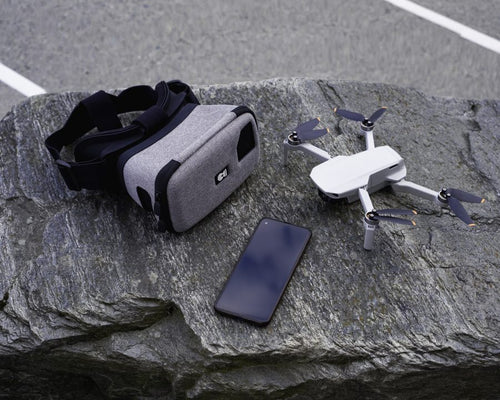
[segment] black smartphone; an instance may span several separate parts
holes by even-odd
[[[218,312],[250,321],[259,325],[265,325],[269,322],[311,236],[311,231],[305,228],[268,218],[264,218],[260,222],[226,283],[215,304],[215,308]]]

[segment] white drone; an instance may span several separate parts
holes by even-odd
[[[297,126],[283,143],[284,163],[286,165],[289,151],[301,151],[306,154],[310,154],[322,162],[311,170],[310,176],[317,187],[320,197],[326,201],[345,199],[350,203],[359,199],[363,207],[365,214],[363,222],[365,231],[364,246],[365,250],[372,250],[374,235],[380,221],[384,221],[408,225],[415,225],[414,221],[396,217],[393,215],[415,215],[417,211],[400,209],[390,209],[376,210],[368,194],[389,186],[396,192],[406,192],[437,203],[441,207],[449,206],[456,216],[470,226],[476,226],[460,202],[483,203],[485,199],[457,189],[448,189],[444,188],[438,192],[405,180],[406,174],[406,169],[403,158],[389,146],[375,147],[373,133],[374,124],[386,111],[385,107],[377,110],[368,118],[358,113],[335,108],[333,112],[347,119],[361,122],[361,135],[365,137],[366,143],[366,150],[353,155],[332,157],[325,151],[307,142],[320,137],[328,133],[329,129],[313,129],[319,124],[319,118],[313,119]]]

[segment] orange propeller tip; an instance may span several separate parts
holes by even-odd
[[[470,227],[473,227],[477,225],[474,223],[472,223],[467,225]]]
[[[481,203],[485,203],[486,201],[486,200],[484,197],[481,201]]]
[[[416,215],[418,214],[416,210],[412,210],[413,214]]]
[[[330,132],[329,128],[326,128],[328,134],[329,132],[330,134]]]
[[[411,223],[414,225],[412,226],[416,226],[416,222],[412,220],[411,219]]]
[[[333,110],[334,113],[336,113],[337,109],[337,107],[334,107]]]

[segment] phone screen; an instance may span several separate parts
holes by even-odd
[[[215,305],[216,310],[225,314],[245,319],[263,325],[269,322],[299,260],[309,240],[311,233],[308,229],[264,217],[260,222],[227,282]]]

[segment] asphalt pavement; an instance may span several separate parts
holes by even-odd
[[[19,0],[1,0],[0,5],[0,61],[50,92],[71,90],[86,91],[126,87],[138,84],[154,84],[160,80],[180,79],[193,84],[208,84],[296,76],[389,83],[418,89],[428,94],[476,99],[500,98],[500,55],[462,38],[456,34],[383,1],[353,0],[349,1],[329,0],[278,0],[260,1],[188,0],[136,2],[131,0],[85,1],[47,0],[43,2]],[[473,2],[462,0],[416,0],[420,4],[500,40],[500,0]],[[0,82],[0,116],[6,112],[24,96]]]

